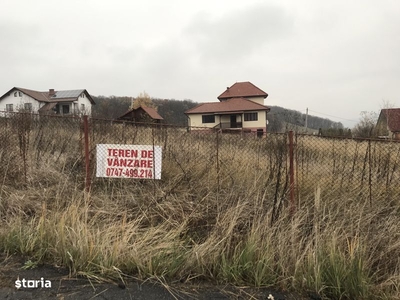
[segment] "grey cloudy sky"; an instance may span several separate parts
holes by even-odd
[[[400,0],[341,0],[331,1],[309,0],[205,0],[201,1],[181,0],[109,0],[35,0],[2,0],[0,12],[0,89],[1,94],[16,86],[37,90],[86,88],[92,95],[136,96],[145,90],[150,96],[160,98],[189,99],[199,102],[217,101],[216,97],[236,81],[250,81],[269,94],[265,105],[277,105],[305,112],[307,106],[311,114],[326,117],[331,114],[331,119],[352,127],[355,123],[343,119],[358,120],[361,111],[379,111],[385,99],[400,108]]]

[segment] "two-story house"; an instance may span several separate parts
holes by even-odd
[[[219,129],[232,132],[236,131],[253,132],[261,135],[266,132],[266,125],[267,113],[270,109],[264,105],[264,99],[269,95],[250,82],[237,82],[226,89],[218,98],[220,102],[203,103],[185,112],[188,118],[188,124],[192,130]]]
[[[29,111],[34,113],[53,114],[67,115],[72,114],[85,114],[90,115],[92,110],[92,105],[96,104],[86,89],[57,91],[53,89],[49,89],[49,91],[43,92],[15,87],[10,90],[0,97],[0,112],[8,112]]]

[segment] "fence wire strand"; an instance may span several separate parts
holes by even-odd
[[[285,205],[289,203],[291,185],[295,190],[296,205],[312,201],[317,188],[321,189],[321,197],[336,197],[342,201],[352,198],[367,202],[373,205],[374,201],[388,201],[400,195],[400,145],[397,141],[367,140],[348,138],[326,138],[318,136],[295,134],[293,145],[293,169],[289,166],[290,156],[288,134],[271,134],[260,136],[239,132],[235,134],[201,128],[193,128],[144,123],[117,122],[110,120],[88,118],[88,155],[89,169],[85,167],[85,135],[82,117],[64,117],[21,113],[10,113],[0,119],[1,128],[0,163],[1,184],[31,184],[39,181],[42,186],[72,176],[83,185],[88,172],[93,192],[97,189],[117,185],[141,184],[158,199],[164,199],[172,194],[178,194],[183,184],[191,188],[193,193],[208,196],[210,192],[223,193],[234,188],[236,198],[243,198],[261,195],[248,195],[257,187],[262,187],[263,197],[272,204],[273,219],[278,217]],[[135,145],[149,145],[154,150],[147,155],[155,154],[155,147],[160,147],[161,180],[144,183],[142,179],[151,178],[156,171],[150,158],[144,163],[147,170],[144,178],[128,172],[129,179],[96,177],[97,154],[95,147],[100,144]],[[196,181],[208,182],[207,186],[197,184]],[[46,177],[46,173],[59,174]],[[290,183],[293,174],[294,184]]]

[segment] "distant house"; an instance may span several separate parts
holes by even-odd
[[[15,87],[10,90],[0,97],[0,112],[10,112],[27,111],[44,114],[57,114],[61,115],[80,114],[84,114],[91,115],[92,107],[95,103],[94,101],[86,89],[56,91],[53,89],[49,89],[49,91],[43,92]]]
[[[117,119],[117,120],[122,121],[126,121],[142,123],[160,123],[163,119],[154,108],[149,107],[141,105],[137,108],[135,108],[131,109],[118,118]]]
[[[383,138],[388,138],[393,139],[400,140],[400,108],[393,108],[389,109],[382,109],[376,124],[375,129],[377,136]]]
[[[266,121],[267,113],[270,109],[264,105],[264,99],[269,95],[250,82],[237,82],[226,89],[218,98],[220,102],[215,102],[203,103],[185,112],[188,118],[188,123],[192,130],[200,130],[205,128],[212,129],[219,129],[223,131],[228,131],[232,132],[239,131],[256,132],[260,135],[266,132]]]

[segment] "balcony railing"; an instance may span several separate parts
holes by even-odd
[[[214,126],[214,128],[229,129],[241,129],[242,127],[242,122],[234,122],[236,123],[230,122],[222,122]]]

